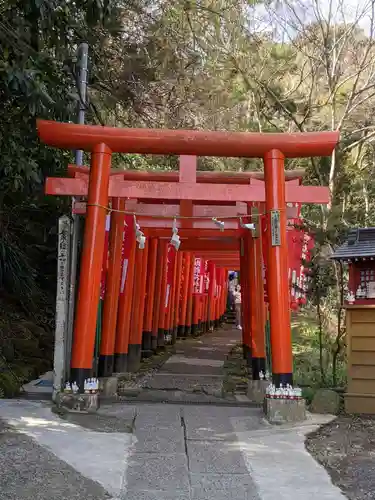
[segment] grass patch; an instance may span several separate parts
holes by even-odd
[[[247,391],[248,373],[246,362],[243,357],[243,353],[242,344],[237,344],[231,349],[223,366],[224,375],[223,382],[223,396],[233,395],[237,393],[243,393]]]
[[[5,397],[11,398],[18,395],[23,384],[37,377],[42,373],[51,369],[52,364],[51,361],[53,349],[53,336],[52,329],[48,327],[45,328],[30,319],[26,319],[16,312],[10,311],[6,308],[5,304],[0,300],[0,398]]]
[[[319,351],[319,331],[317,322],[314,317],[302,312],[292,317],[292,335],[294,366],[294,373],[295,383],[305,388],[305,396],[307,400],[310,400],[317,389],[321,387],[333,387],[332,366],[332,349],[333,339],[329,339],[327,335],[324,335],[323,354],[323,360],[324,380],[322,380]],[[346,366],[344,357],[340,357],[338,361],[337,370],[337,375],[338,387],[345,387],[346,383]]]
[[[169,358],[172,355],[176,352],[176,344],[165,346],[163,350],[158,351],[151,356],[147,358],[142,358],[140,366],[137,372],[133,373],[128,373],[124,374],[119,377],[120,387],[127,385],[127,382],[134,383],[141,379],[150,372],[159,369]]]
[[[309,404],[312,400],[316,391],[320,388],[325,387],[332,388],[332,340],[327,340],[327,335],[324,336],[325,342],[323,355],[324,359],[324,368],[325,378],[322,382],[319,354],[319,333],[317,321],[312,315],[304,311],[292,316],[292,342],[294,365],[294,380],[296,385],[302,387],[304,397]],[[242,344],[237,344],[230,352],[223,368],[224,372],[223,389],[224,395],[232,395],[236,393],[243,393],[249,377],[245,360],[243,358]],[[338,361],[337,372],[338,388],[345,388],[346,384],[346,366],[345,357],[341,356]]]

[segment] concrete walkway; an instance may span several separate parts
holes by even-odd
[[[332,485],[328,475],[305,450],[304,443],[305,435],[331,419],[328,417],[310,417],[304,425],[272,427],[263,420],[261,409],[248,407],[224,407],[208,405],[126,403],[103,406],[97,416],[74,416],[67,421],[54,414],[48,404],[40,402],[0,400],[0,418],[14,429],[5,428],[0,436],[0,453],[3,458],[0,476],[0,500],[22,500],[31,497],[35,500],[62,500],[84,498],[90,500],[291,500],[306,500],[318,498],[325,500],[342,500],[346,498]],[[227,329],[200,339],[187,341],[154,378],[146,380],[150,390],[193,391],[196,387],[212,391],[218,390],[222,380],[222,366],[227,353],[236,340]]]
[[[134,434],[117,432],[115,426],[110,433],[89,429],[66,422],[55,415],[45,403],[0,400],[0,416],[17,431],[0,434],[0,452],[3,460],[0,475],[0,500],[21,500],[32,497],[36,500],[63,500],[83,498],[91,500],[225,500],[231,499],[258,500],[302,500],[318,498],[325,500],[342,500],[346,498],[331,483],[328,475],[304,449],[304,435],[330,419],[315,417],[301,426],[272,428],[263,422],[260,410],[231,407],[161,405],[157,404],[113,405],[100,409],[101,417],[116,419],[121,427],[121,422],[135,422]]]

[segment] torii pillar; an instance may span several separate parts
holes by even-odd
[[[104,250],[105,224],[109,197],[108,192],[112,150],[105,144],[101,143],[93,147],[91,155],[91,163],[87,209],[79,283],[76,318],[74,330],[75,334],[72,348],[71,369],[71,380],[76,382],[83,393],[85,379],[92,377],[93,359],[97,318],[96,313],[99,301],[101,268]]]
[[[277,149],[273,149],[265,154],[264,159],[265,186],[266,196],[266,212],[267,222],[270,233],[267,239],[268,262],[268,288],[272,353],[272,361],[273,381],[276,386],[289,384],[293,386],[293,365],[290,314],[290,304],[288,280],[287,239],[287,224],[285,190],[284,157],[283,153]]]
[[[252,299],[250,320],[251,324],[251,358],[252,380],[260,380],[260,372],[266,373],[265,319],[265,308],[264,297],[263,274],[262,246],[261,237],[261,219],[259,213],[259,204],[254,204],[250,209],[252,216],[252,222],[255,222],[256,228],[249,236],[249,276],[251,297]]]

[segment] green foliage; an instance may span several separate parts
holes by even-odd
[[[334,378],[332,373],[333,365],[333,354],[335,350],[335,333],[328,329],[323,331],[323,340],[324,352],[323,359],[320,359],[320,350],[319,327],[317,319],[313,313],[307,311],[305,314],[301,313],[294,317],[292,323],[292,330],[294,361],[294,371],[296,383],[302,386],[311,388],[328,387],[346,387],[346,373],[345,356],[343,352],[339,357],[336,368],[336,374]]]
[[[62,2],[54,0],[35,0],[28,2],[14,0],[1,3],[0,10],[0,213],[0,297],[1,303],[0,328],[0,393],[9,397],[15,394],[23,382],[51,367],[52,351],[54,298],[56,283],[56,221],[62,211],[68,207],[68,200],[46,199],[42,191],[45,175],[61,175],[72,153],[49,148],[39,143],[36,128],[36,118],[66,121],[75,119],[79,98],[76,86],[76,69],[75,55],[77,44],[84,39],[91,44],[92,56],[91,74],[94,81],[98,81],[98,61],[108,59],[108,42],[119,37],[119,22],[124,3],[112,1],[99,2],[93,1]],[[95,106],[88,108],[88,118],[93,118]]]
[[[32,315],[28,314],[29,320],[25,319],[26,314],[16,295],[14,297],[4,296],[0,301],[0,393],[6,397],[11,397],[17,394],[24,383],[45,371],[51,369],[51,364],[53,345],[52,329],[53,325],[53,310],[46,305],[39,312]]]
[[[5,232],[0,237],[0,285],[2,289],[12,290],[15,295],[19,297],[23,297],[27,300],[34,295],[36,288],[35,278],[36,276],[36,271],[31,265],[27,256],[17,244],[9,240],[9,234]]]

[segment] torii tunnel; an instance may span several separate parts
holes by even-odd
[[[76,207],[86,214],[72,349],[70,378],[83,390],[84,380],[92,376],[96,329],[108,207],[112,209],[109,248],[110,253],[104,304],[99,370],[101,377],[138,368],[142,351],[151,351],[164,342],[165,334],[184,336],[202,324],[209,327],[225,314],[228,269],[240,269],[242,289],[243,341],[246,357],[250,360],[255,380],[265,365],[265,309],[262,262],[266,262],[273,380],[276,386],[293,383],[293,369],[288,272],[287,225],[287,204],[302,203],[329,203],[329,188],[301,185],[302,171],[284,171],[285,158],[329,156],[339,140],[338,132],[301,133],[291,134],[213,132],[188,130],[132,129],[70,124],[39,120],[37,124],[40,140],[50,146],[67,149],[82,149],[91,153],[91,168],[69,165],[67,178],[48,178],[46,184],[46,194],[88,197],[86,207]],[[171,155],[181,156],[179,172],[110,171],[112,153],[125,153]],[[197,156],[263,158],[265,172],[237,173],[199,172],[196,168]],[[194,283],[194,266],[198,258],[206,264],[207,290]],[[137,248],[131,216],[125,213],[134,212],[146,238],[145,249]],[[178,253],[169,245],[174,215],[176,219],[181,243]],[[261,213],[265,214],[267,233],[264,244],[259,226]],[[221,232],[213,221],[213,217],[225,220],[225,229]],[[247,222],[256,222],[254,232],[245,227]],[[127,268],[124,279],[124,254]]]

